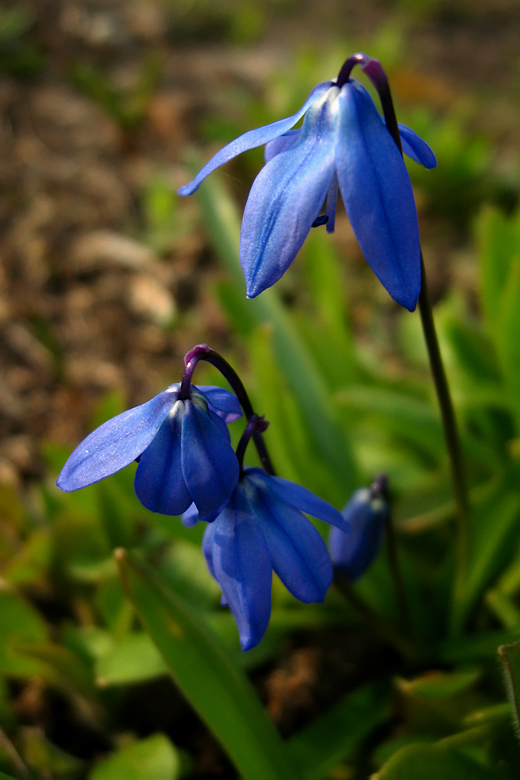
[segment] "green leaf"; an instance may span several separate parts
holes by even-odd
[[[298,775],[291,762],[291,758],[275,728],[264,711],[244,673],[233,665],[225,649],[209,629],[197,619],[195,611],[171,591],[166,589],[160,580],[132,554],[119,550],[116,554],[123,582],[141,620],[163,657],[175,681],[196,710],[225,748],[244,778],[248,780],[296,780]]]
[[[513,715],[517,733],[520,733],[520,642],[508,645],[503,645],[498,648],[498,654],[503,667],[507,691]]]
[[[520,513],[520,496],[515,488],[518,483],[518,470],[512,467],[507,474],[489,484],[487,489],[478,504],[474,505],[469,526],[469,551],[467,573],[462,594],[454,604],[453,626],[461,626],[483,593],[489,586],[497,575],[502,571],[516,549],[515,543],[518,535],[518,520]]]
[[[42,667],[39,662],[25,656],[18,649],[18,645],[46,642],[48,634],[46,624],[35,609],[15,592],[4,588],[0,590],[0,673],[7,675],[25,675],[38,674]]]
[[[439,648],[439,661],[447,663],[466,663],[474,661],[488,659],[496,653],[496,648],[501,644],[513,642],[520,638],[520,633],[518,629],[515,631],[493,631],[457,637],[450,637],[441,644]]]
[[[478,222],[479,229],[480,279],[480,294],[488,326],[492,334],[496,334],[496,326],[501,308],[501,302],[514,251],[514,232],[511,221],[506,218],[501,212],[495,209],[485,209],[482,213]]]
[[[511,629],[520,628],[520,611],[509,596],[498,587],[487,592],[485,596],[486,603],[496,617],[506,629]]]
[[[377,773],[372,776],[371,780],[440,780],[496,780],[496,774],[480,764],[460,753],[437,745],[423,745],[412,745],[399,750]]]
[[[49,777],[55,780],[76,780],[76,778],[84,777],[85,762],[75,756],[68,753],[47,739],[41,728],[22,727],[18,736],[17,742],[21,744],[21,753],[29,767],[35,770],[36,777]]]
[[[161,655],[147,633],[134,633],[128,635],[119,642],[115,643],[99,660],[96,667],[97,683],[103,687],[128,684],[145,681],[167,673],[167,668]]]
[[[132,743],[120,749],[96,766],[89,776],[89,780],[176,780],[180,775],[181,763],[177,752],[167,737],[161,734],[155,734],[149,737]]]
[[[517,431],[520,431],[520,340],[518,336],[520,332],[520,259],[515,259],[511,264],[510,269],[501,299],[500,310],[497,315],[497,349],[508,392],[509,401],[517,423]]]
[[[341,761],[350,759],[364,739],[376,728],[385,721],[389,713],[389,702],[380,684],[370,684],[344,697],[338,704],[291,740],[290,744],[301,765],[302,773],[306,780],[319,780],[328,776],[330,771]]]

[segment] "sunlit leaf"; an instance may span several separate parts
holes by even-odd
[[[139,740],[121,748],[99,763],[89,775],[89,780],[176,780],[180,775],[180,761],[176,750],[167,737],[161,734],[155,734],[145,739]]]
[[[135,683],[155,678],[166,673],[167,669],[165,662],[148,634],[142,632],[129,634],[111,647],[108,651],[101,656],[96,667],[97,683],[103,687]]]

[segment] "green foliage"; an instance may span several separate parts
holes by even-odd
[[[122,747],[96,766],[89,776],[89,780],[177,780],[180,776],[180,763],[177,753],[165,735],[157,734],[142,740],[136,741]]]
[[[417,316],[395,310],[353,247],[344,216],[338,217],[337,238],[313,230],[288,274],[274,288],[247,302],[238,257],[240,213],[218,174],[206,181],[189,207],[177,198],[169,176],[153,173],[139,197],[141,240],[166,259],[189,234],[202,231],[222,266],[217,282],[204,295],[213,296],[230,330],[226,337],[256,409],[271,422],[265,440],[279,475],[303,484],[341,508],[353,490],[385,471],[389,477],[398,554],[410,615],[401,614],[387,548],[353,590],[354,602],[347,605],[333,587],[324,605],[300,605],[274,578],[271,626],[259,647],[244,655],[238,647],[236,626],[199,551],[203,528],[187,529],[177,519],[148,513],[133,495],[133,467],[76,494],[65,495],[46,482],[30,493],[0,485],[0,778],[124,779],[190,777],[179,723],[189,720],[188,701],[245,778],[344,778],[390,780],[518,778],[520,754],[510,716],[518,728],[520,611],[520,211],[513,211],[519,183],[496,169],[492,140],[471,133],[465,109],[454,108],[439,118],[430,106],[402,118],[434,145],[440,166],[432,173],[410,164],[426,238],[426,264],[440,254],[436,323],[458,417],[472,508],[464,582],[455,592],[455,509],[442,429]],[[226,87],[226,115],[201,122],[207,140],[215,142],[295,110],[316,80],[330,77],[340,56],[333,45],[324,57],[310,46],[273,74],[262,98],[240,84]],[[225,39],[246,46],[263,34],[269,9],[283,13],[294,1],[252,7],[251,2],[165,1],[170,37],[177,41]],[[73,85],[93,100],[128,134],[142,127],[164,64],[153,54],[144,60],[132,85],[122,88],[98,65],[76,60],[68,74]],[[31,35],[33,16],[19,9],[0,12],[0,68],[12,76],[34,75],[44,60]],[[272,684],[270,706],[300,696],[311,704],[282,741],[259,700],[254,685]],[[397,18],[374,34],[374,52],[399,69],[409,24]],[[139,722],[140,696],[159,699],[158,690],[179,714],[174,727]],[[57,378],[66,378],[65,356],[48,322],[32,319],[31,330],[52,354]],[[93,427],[124,409],[123,399],[114,394],[99,405]],[[241,161],[235,189],[256,173],[261,150]],[[49,445],[44,455],[54,476],[68,453]],[[417,20],[445,13],[438,1],[413,8]],[[52,727],[52,716],[62,723],[69,718],[78,730],[77,742]],[[442,289],[452,268],[461,289]],[[291,652],[304,664],[291,677]],[[212,368],[196,376],[218,383]],[[356,610],[355,598],[364,600],[364,615]],[[498,673],[498,647],[506,684]],[[335,676],[327,682],[328,658]],[[235,444],[242,428],[231,429]],[[467,258],[473,263],[464,282]]]
[[[260,779],[267,777],[289,780],[297,775],[272,724],[263,711],[245,676],[232,664],[228,655],[215,636],[198,621],[187,605],[174,593],[165,589],[163,583],[141,566],[136,558],[120,552],[118,558],[123,583],[146,629],[157,646],[175,680],[198,712],[210,725],[245,778]]]

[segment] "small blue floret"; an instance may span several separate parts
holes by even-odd
[[[271,476],[259,468],[246,468],[226,505],[204,532],[203,549],[209,571],[221,586],[224,603],[229,606],[237,623],[242,649],[247,650],[257,645],[266,631],[270,619],[272,574],[273,569],[291,593],[299,600],[306,603],[323,601],[332,580],[332,567],[327,548],[321,536],[303,512],[339,527],[344,532],[348,530],[348,523],[338,510],[303,487],[284,479]]]
[[[241,417],[240,403],[234,394],[218,387],[191,387],[189,399],[179,399],[180,384],[176,383],[146,403],[126,411],[106,422],[87,437],[70,456],[55,483],[63,490],[69,492],[85,487],[115,473],[135,460],[139,460],[134,483],[136,494],[143,505],[151,511],[169,515],[180,515],[194,502],[201,520],[219,510],[228,499],[236,486],[239,474],[239,465],[231,444],[226,424]]]

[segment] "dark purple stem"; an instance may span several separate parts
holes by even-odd
[[[237,455],[242,473],[242,468],[244,453],[248,442],[252,437],[263,467],[269,475],[275,475],[275,471],[271,462],[262,434],[268,428],[268,423],[264,417],[256,415],[242,381],[229,363],[217,352],[205,344],[199,344],[185,355],[185,370],[179,391],[178,400],[187,400],[190,396],[190,388],[194,371],[198,362],[202,360],[210,363],[221,372],[237,396],[248,422],[237,449]],[[253,419],[255,424],[250,425]]]
[[[252,438],[263,466],[267,473],[272,476],[276,476],[265,446],[262,434],[266,429],[268,425],[264,418],[253,414],[248,420],[247,424],[237,447],[236,453],[240,468],[240,476],[243,476],[243,462],[246,449],[249,442]]]
[[[343,65],[336,81],[338,87],[340,88],[349,80],[351,72],[356,65],[360,65],[361,68],[367,75],[377,91],[380,99],[387,128],[395,141],[400,151],[402,152],[402,148],[395,111],[386,74],[378,60],[370,57],[362,53],[357,53],[348,58]]]

